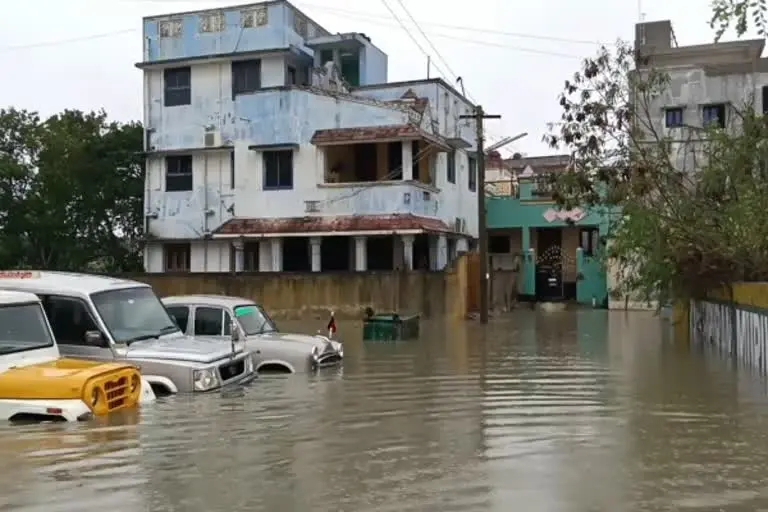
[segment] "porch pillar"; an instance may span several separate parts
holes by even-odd
[[[448,260],[448,244],[446,235],[442,234],[439,235],[437,240],[436,255],[436,270],[443,270],[447,266]]]
[[[403,248],[403,259],[404,267],[408,270],[414,270],[413,253],[415,237],[414,235],[403,235],[401,236]]]
[[[409,140],[401,142],[402,150],[402,180],[407,181],[413,180],[413,164],[412,145],[412,141]]]
[[[534,249],[531,248],[530,227],[522,227],[522,250],[521,277],[519,285],[519,291],[521,295],[526,296],[526,298],[531,299],[536,296],[536,281],[535,277],[536,267],[536,257]]]
[[[233,243],[232,248],[234,252],[234,256],[235,272],[239,273],[244,271],[245,264],[244,243],[240,240],[236,241],[238,242]]]
[[[367,271],[367,237],[363,236],[354,237],[355,271]]]
[[[271,271],[272,267],[271,251],[271,240],[267,239],[262,239],[257,243],[259,244],[258,257],[258,268],[259,272],[267,272]]]
[[[310,237],[311,263],[311,268],[312,272],[321,272],[321,249],[322,237]]]
[[[277,237],[271,239],[271,271],[276,272],[281,272],[283,268],[282,264],[283,260],[283,250],[282,238]]]

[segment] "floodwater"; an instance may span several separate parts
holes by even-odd
[[[583,511],[768,511],[768,400],[765,382],[713,358],[675,347],[665,336],[664,322],[650,314],[595,311],[544,313],[520,310],[504,319],[494,319],[484,331],[476,325],[422,324],[421,340],[397,343],[362,343],[358,325],[340,323],[340,334],[347,340],[344,372],[329,371],[316,376],[264,377],[247,387],[224,394],[170,397],[136,413],[83,425],[0,426],[0,510],[57,512],[90,510],[207,512],[214,511],[494,512]],[[319,326],[304,325],[302,331],[314,332]]]

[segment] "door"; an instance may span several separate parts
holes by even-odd
[[[562,228],[538,228],[537,233],[536,291],[536,298],[543,301],[558,300],[563,299],[564,295],[562,276]]]
[[[168,306],[166,308],[169,314],[176,323],[181,331],[185,334],[188,334],[188,329],[190,314],[190,310],[188,306]]]
[[[109,345],[109,339],[107,333],[99,327],[87,304],[81,299],[74,297],[51,295],[41,297],[45,311],[57,341],[61,353],[65,356],[96,360],[110,360],[114,357]],[[101,333],[103,340],[103,346],[96,346],[86,343],[86,333],[90,331],[97,331]]]

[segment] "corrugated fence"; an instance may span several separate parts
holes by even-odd
[[[742,367],[754,370],[764,375],[768,374],[768,283],[740,283],[734,288],[731,300],[723,300],[725,294],[713,294],[712,299],[701,301],[691,301],[689,307],[689,339],[693,346],[710,350]]]

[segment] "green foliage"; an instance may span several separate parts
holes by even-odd
[[[141,155],[143,130],[138,123],[122,124],[108,121],[105,112],[86,113],[68,110],[42,121],[36,113],[13,109],[0,109],[0,222],[3,228],[0,238],[0,268],[37,268],[62,270],[133,271],[142,269],[140,245],[143,223],[142,206],[144,175],[144,163]]]
[[[546,140],[554,147],[566,147],[572,155],[571,169],[553,181],[558,202],[566,207],[603,205],[620,207],[621,214],[611,219],[607,256],[617,265],[621,292],[635,294],[639,300],[661,300],[698,296],[711,289],[742,280],[768,280],[768,170],[768,124],[752,111],[750,103],[727,114],[736,121],[724,129],[687,126],[665,131],[662,98],[669,84],[668,77],[637,57],[629,46],[620,43],[614,52],[603,48],[595,59],[585,59],[581,70],[566,82],[560,101],[563,111],[561,121],[552,125]]]
[[[761,37],[768,37],[768,4],[766,0],[713,0],[711,4],[712,10],[712,16],[710,20],[710,27],[716,30],[716,41],[719,41],[729,28],[734,28],[737,36],[741,37],[748,31],[751,22]]]

